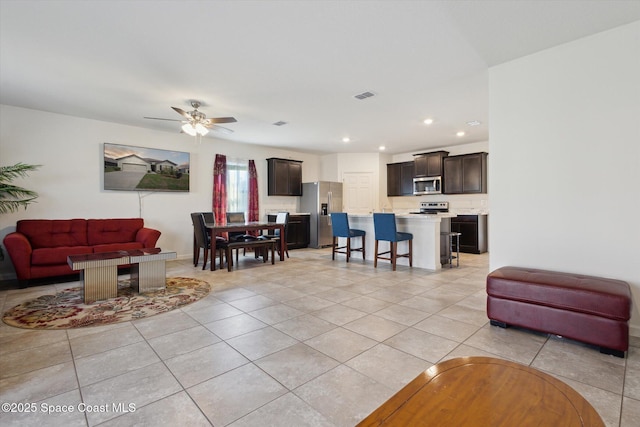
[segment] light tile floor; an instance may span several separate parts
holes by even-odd
[[[421,372],[441,360],[463,356],[492,356],[511,360],[548,372],[570,385],[591,402],[608,426],[640,426],[640,339],[634,338],[626,360],[604,355],[583,344],[512,328],[504,329],[489,326],[485,310],[485,279],[488,272],[488,255],[461,255],[461,267],[435,273],[401,266],[394,273],[386,263],[374,269],[372,263],[355,259],[347,265],[343,256],[332,262],[329,249],[290,251],[291,258],[274,266],[246,257],[234,272],[201,270],[185,260],[168,263],[168,275],[194,277],[208,281],[214,288],[209,296],[183,309],[141,320],[102,327],[55,331],[31,331],[0,325],[0,402],[33,403],[34,412],[0,413],[1,426],[130,426],[134,425],[173,426],[353,426]],[[78,284],[70,282],[29,288],[0,291],[0,306],[4,310],[33,297]]]

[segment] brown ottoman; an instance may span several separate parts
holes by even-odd
[[[487,296],[487,313],[492,325],[504,327],[512,325],[561,336],[600,347],[602,353],[623,357],[628,349],[629,335],[629,321],[631,314],[631,291],[627,282],[591,276],[516,267],[502,267],[490,273],[487,277],[486,286]]]

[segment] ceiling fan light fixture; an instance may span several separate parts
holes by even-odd
[[[147,119],[182,122],[181,128],[183,133],[185,133],[191,136],[204,136],[209,133],[209,128],[228,134],[233,133],[233,130],[216,125],[216,123],[235,123],[237,120],[233,117],[229,117],[207,118],[206,115],[198,110],[201,105],[200,101],[191,101],[191,106],[195,109],[192,111],[184,111],[183,109],[176,107],[170,107],[176,112],[183,117],[181,120],[175,119],[169,119],[153,117],[143,117]]]
[[[209,131],[207,128],[200,123],[197,123],[195,126],[195,131],[202,136],[206,135]]]
[[[186,123],[182,126],[182,130],[186,133],[192,136],[196,136],[197,132],[196,133],[196,128],[190,123]]]

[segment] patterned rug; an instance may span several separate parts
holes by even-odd
[[[206,282],[192,278],[176,277],[167,279],[165,290],[150,292],[141,295],[133,291],[128,280],[120,280],[118,284],[118,297],[99,302],[84,305],[82,287],[68,288],[54,295],[44,295],[16,306],[4,313],[3,320],[7,325],[30,329],[65,329],[92,326],[98,326],[144,318],[176,309],[194,302],[206,296],[210,291],[210,285]]]

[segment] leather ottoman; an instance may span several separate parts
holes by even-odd
[[[487,296],[487,313],[492,325],[504,327],[512,325],[561,336],[600,347],[602,353],[623,357],[628,348],[629,338],[629,320],[631,316],[631,292],[628,283],[623,281],[583,275],[509,266],[500,268],[490,273],[487,277],[486,286]]]

